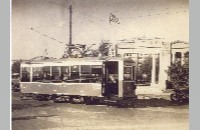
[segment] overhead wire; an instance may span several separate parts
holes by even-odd
[[[133,33],[132,31],[119,27],[121,26],[117,26],[114,24],[109,24],[109,25],[105,24],[103,25],[107,27],[105,28],[104,29],[108,31],[113,31],[113,29],[118,32],[118,33],[122,31],[122,32],[126,32]],[[55,41],[59,43],[67,43],[62,41],[61,41],[53,37],[48,35],[41,32],[37,29],[34,28],[39,28],[42,26],[37,26],[39,27],[35,27],[27,28],[27,29],[31,30],[43,36]],[[98,23],[95,21],[102,21],[102,22],[106,20],[103,20],[99,18],[95,17],[97,16],[92,16],[88,14],[84,14],[85,19],[90,21],[90,22],[94,23],[98,25],[102,23],[100,22]],[[64,4],[58,4],[58,3],[46,0],[46,2],[48,2],[55,5],[64,7],[68,7]],[[80,14],[80,10],[78,10],[74,9],[73,12],[79,12]],[[57,26],[55,25],[49,25],[48,26],[44,26],[42,27]],[[165,14],[172,14],[168,12],[167,13],[163,13],[162,15]],[[148,16],[153,16],[152,14],[148,14]],[[122,20],[123,19],[125,18],[118,18]],[[109,28],[111,27],[110,25],[112,25],[113,28]],[[164,8],[167,10],[170,8]],[[183,12],[187,12],[185,9]],[[156,15],[160,15],[162,14],[154,14]],[[139,17],[143,17],[141,14]],[[128,17],[132,19],[134,18],[132,17]],[[95,20],[91,20],[92,17]],[[180,12],[175,12],[176,14]],[[83,9],[86,10],[90,10],[88,9]],[[183,7],[178,7],[181,8]],[[80,22],[83,23],[85,22]],[[122,23],[123,25],[123,22]]]

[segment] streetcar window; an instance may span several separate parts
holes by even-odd
[[[79,82],[80,78],[79,73],[75,72],[73,73],[71,73],[70,81],[71,80],[70,82],[76,82],[74,83]]]
[[[46,80],[51,80],[50,67],[51,66],[46,66],[44,67],[43,68],[43,79]]]
[[[92,73],[93,77],[90,81],[90,82],[95,83],[101,83],[102,82],[101,78],[102,80],[102,66],[100,65],[93,65],[92,68]]]
[[[101,71],[102,67],[100,66],[94,66],[86,65],[82,65],[81,67],[81,71],[80,82],[83,83],[98,83],[96,82],[100,83],[101,82],[100,78],[101,80]]]
[[[60,67],[58,66],[53,66],[52,69],[52,80],[60,80],[61,78],[61,77],[60,74],[61,76],[60,71]]]
[[[21,74],[22,78],[21,76],[21,82],[30,82],[30,67],[22,67],[21,70],[22,76]]]
[[[61,66],[61,73],[69,73],[69,67],[67,66]]]
[[[93,78],[89,81],[91,82],[94,83],[101,83],[102,81],[102,75],[100,74],[93,74]]]
[[[79,72],[79,66],[77,65],[73,65],[75,66],[71,66],[71,71],[70,82],[76,82],[74,83],[79,82],[80,77]]]
[[[131,66],[124,66],[124,80],[131,80],[133,78],[131,77],[132,67]]]
[[[61,73],[62,79],[64,82],[79,83],[99,83],[101,82],[102,70],[102,66],[98,65],[92,65],[94,66],[88,65],[84,65],[78,66],[80,65],[73,65],[75,66],[71,66],[71,70],[69,74],[69,67],[61,67]]]
[[[92,78],[91,74],[81,74],[80,78],[80,82],[83,83],[89,83],[91,78]]]
[[[124,73],[126,74],[130,74],[131,72],[131,65],[130,67],[126,66],[124,68]]]
[[[124,80],[131,80],[131,74],[124,74]]]
[[[33,69],[33,79],[32,77],[33,82],[36,81],[42,81],[43,79],[43,68],[41,67],[33,67],[32,71]]]
[[[80,78],[80,82],[85,83],[101,83],[101,74],[81,74]]]
[[[69,67],[67,66],[61,66],[61,78],[64,82],[65,81],[69,79]]]
[[[90,74],[91,73],[91,69],[90,65],[81,65],[81,73],[84,74]]]
[[[77,65],[73,65],[75,66],[71,66],[71,72],[79,72],[79,66]]]
[[[117,84],[118,82],[118,62],[114,61],[110,61],[112,62],[107,62],[105,65],[106,71],[105,69],[106,76],[107,74],[107,79],[108,83]]]
[[[102,66],[100,65],[93,65],[92,68],[92,74],[102,74]]]
[[[81,71],[80,82],[83,83],[89,83],[91,78],[91,69],[90,65],[81,65]]]

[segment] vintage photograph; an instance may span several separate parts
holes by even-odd
[[[11,103],[12,107],[11,122],[12,130],[162,130],[189,130],[189,0],[12,0],[11,11],[11,88]]]

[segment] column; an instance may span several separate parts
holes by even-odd
[[[166,80],[168,80],[168,73],[167,75],[168,68],[170,65],[170,60],[171,62],[170,57],[171,57],[170,54],[163,51],[163,52],[160,53],[160,62],[159,67],[160,65],[159,70],[159,81],[158,85],[160,89],[161,90],[165,90],[166,88]]]
[[[175,53],[172,53],[172,59],[171,61],[173,64],[176,58],[175,57]]]
[[[156,74],[155,76],[156,72],[155,74],[156,70],[156,65],[155,58],[155,54],[152,54],[152,64],[151,77],[151,86],[154,85],[155,85],[155,78]]]
[[[184,63],[184,54],[185,53],[181,52],[181,65],[185,64]]]

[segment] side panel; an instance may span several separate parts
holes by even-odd
[[[24,82],[20,84],[21,89],[21,93],[26,93],[43,94],[58,94],[73,95],[90,96],[98,96],[98,97],[102,96],[101,93],[101,84],[99,83],[46,83],[36,82],[32,83]]]
[[[135,97],[136,96],[135,93],[136,85],[135,87],[135,82],[133,81],[124,81],[123,84],[123,91],[124,89],[123,93],[123,97]]]

